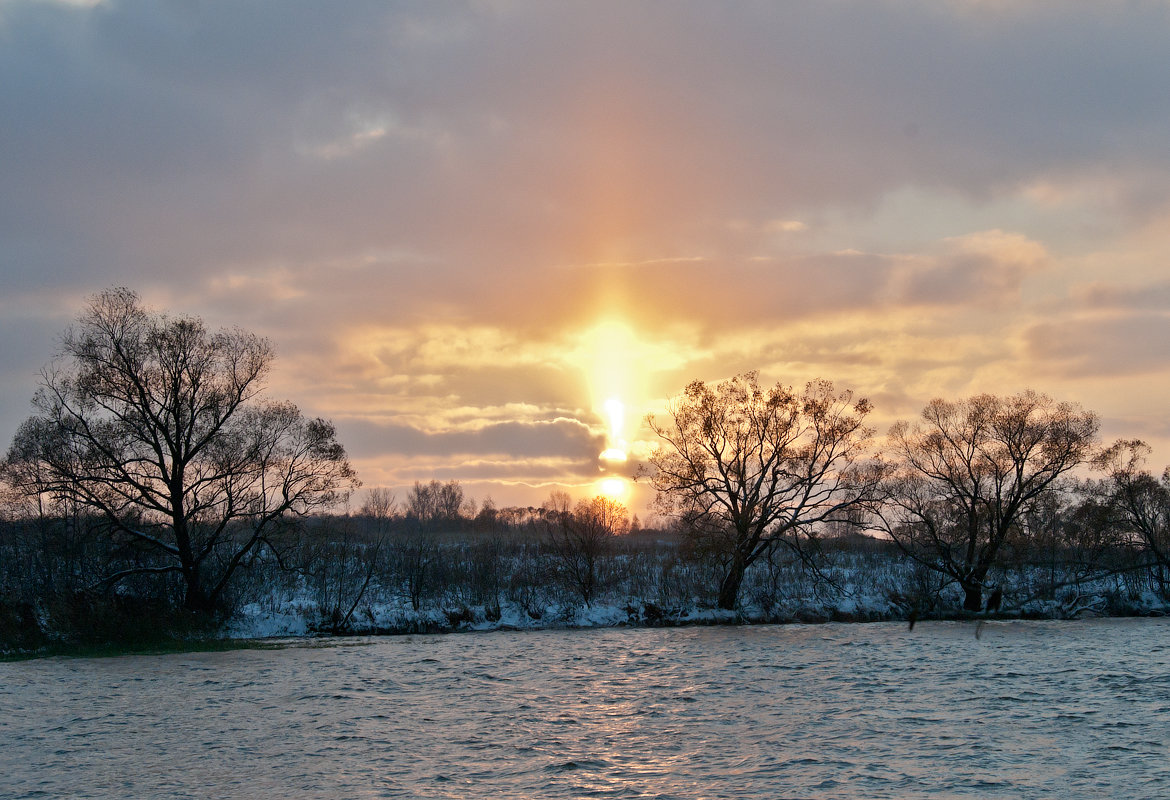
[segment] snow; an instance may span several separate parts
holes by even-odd
[[[793,622],[853,622],[906,619],[913,608],[922,616],[962,616],[958,587],[946,586],[933,595],[915,594],[915,567],[904,560],[881,555],[844,553],[824,572],[833,582],[827,585],[798,564],[776,567],[754,566],[745,577],[739,609],[731,611],[714,608],[710,598],[687,596],[684,586],[702,586],[701,582],[664,585],[665,577],[639,585],[642,596],[635,596],[618,580],[587,605],[571,593],[542,586],[542,591],[516,594],[502,590],[492,605],[467,603],[461,587],[451,586],[424,601],[416,611],[397,587],[378,587],[359,602],[345,632],[363,634],[692,625]],[[993,575],[995,585],[1004,587],[1006,615],[1034,618],[1062,618],[1103,614],[1158,615],[1170,614],[1170,604],[1149,587],[1130,587],[1117,576],[1037,594],[1037,587],[1046,585],[1047,575],[1025,569]],[[221,630],[224,637],[257,639],[312,636],[330,632],[329,618],[306,585],[289,586],[243,604]]]
[[[309,621],[304,608],[296,608],[290,607],[285,610],[265,610],[260,603],[249,603],[243,607],[228,622],[222,632],[225,638],[242,639],[255,639],[278,638],[306,636],[310,634]]]

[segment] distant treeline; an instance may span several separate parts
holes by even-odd
[[[618,504],[600,497],[570,507],[567,495],[554,493],[541,507],[471,507],[458,482],[418,484],[401,505],[386,491],[375,491],[358,514],[308,516],[287,523],[237,574],[218,616],[184,611],[185,583],[150,552],[113,536],[100,518],[56,508],[15,514],[12,505],[0,526],[0,635],[3,649],[34,649],[56,641],[91,643],[149,641],[156,637],[210,635],[241,610],[296,610],[314,631],[336,633],[447,630],[475,624],[507,623],[509,613],[533,624],[572,624],[568,611],[607,606],[623,609],[633,624],[679,624],[717,607],[728,553],[681,524],[651,529],[639,528]],[[1000,613],[1029,616],[1149,612],[1170,601],[1170,572],[1138,539],[1109,523],[1098,483],[1070,485],[1063,503],[1032,508],[1008,539],[987,582],[1004,596]],[[859,534],[848,525],[829,524],[806,538],[802,553],[775,547],[746,570],[737,618],[760,621],[871,620],[962,616],[964,595],[953,580],[907,556],[893,540]],[[134,574],[112,585],[101,577],[128,571]],[[231,536],[248,536],[243,526]]]

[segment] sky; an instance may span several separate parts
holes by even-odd
[[[537,506],[555,488],[583,498],[606,489],[642,511],[650,490],[627,481],[654,438],[642,421],[694,379],[714,381],[755,369],[766,384],[828,379],[871,400],[879,440],[894,420],[914,418],[929,400],[1034,389],[1099,413],[1103,440],[1139,436],[1154,446],[1154,471],[1170,462],[1170,94],[1170,2],[973,0],[825,0],[818,2],[209,2],[0,0],[0,437],[10,442],[62,333],[96,291],[126,285],[153,308],[264,334],[278,352],[267,394],[332,420],[366,488],[388,486],[401,498],[416,480],[458,480],[475,500]]]

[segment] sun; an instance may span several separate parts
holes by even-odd
[[[627,453],[622,449],[613,447],[609,447],[602,451],[599,456],[600,460],[608,464],[618,464],[626,462],[628,459]]]
[[[627,460],[625,433],[627,426],[627,401],[631,399],[637,402],[639,368],[636,367],[638,338],[629,325],[616,319],[608,319],[598,324],[586,334],[589,382],[592,393],[593,409],[604,422],[606,430],[606,445],[600,457],[604,463],[621,463]]]
[[[624,421],[624,404],[616,397],[611,397],[604,402],[604,408],[609,422],[607,438],[607,447],[600,455],[600,459],[608,464],[624,463],[627,459],[626,442],[623,437]]]
[[[608,476],[598,480],[596,484],[597,492],[600,495],[613,500],[624,503],[628,498],[630,493],[630,488],[628,483],[625,479],[615,476]]]
[[[638,409],[644,405],[644,379],[648,368],[645,349],[633,326],[615,316],[608,316],[581,335],[581,365],[587,377],[591,394],[591,408],[604,427],[604,445],[598,456],[598,465],[602,474],[592,485],[597,494],[622,503],[627,503],[632,494],[630,482],[618,473],[628,471],[632,441],[636,436]]]

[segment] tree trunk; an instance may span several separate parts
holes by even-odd
[[[204,588],[199,569],[197,565],[189,570],[184,570],[183,574],[186,584],[186,589],[184,597],[184,608],[188,610],[203,613],[210,613],[215,611],[215,601]]]
[[[734,610],[737,605],[738,597],[745,570],[745,564],[741,555],[737,553],[733,559],[728,571],[720,585],[717,604],[720,609],[729,610]]]
[[[975,582],[961,584],[965,595],[963,607],[966,611],[978,612],[982,610],[983,606],[982,599],[982,587],[981,583]]]

